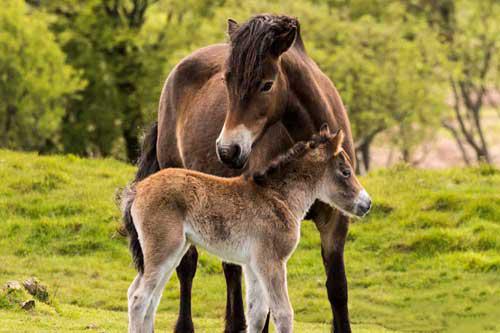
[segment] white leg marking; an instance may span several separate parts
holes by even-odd
[[[248,333],[261,333],[265,324],[269,310],[269,304],[267,295],[264,291],[260,282],[255,274],[250,267],[246,266],[245,265],[244,270],[247,298],[247,307],[248,329]]]

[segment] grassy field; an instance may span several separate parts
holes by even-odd
[[[350,286],[350,309],[354,332],[500,332],[500,170],[487,167],[438,171],[422,171],[401,166],[388,170],[379,171],[361,179],[376,202],[369,217],[352,225],[346,250],[346,265]],[[113,160],[87,160],[69,156],[46,157],[0,150],[0,286],[11,280],[22,281],[32,276],[38,277],[48,288],[50,299],[48,303],[37,302],[34,311],[21,310],[13,299],[24,300],[29,298],[28,294],[9,295],[0,287],[0,332],[64,332],[71,331],[124,332],[126,328],[126,290],[135,275],[124,239],[115,233],[119,220],[119,213],[113,201],[115,189],[130,181],[134,168]],[[300,247],[289,262],[289,280],[292,302],[296,312],[296,332],[328,332],[331,316],[324,286],[325,278],[320,256],[319,236],[311,222],[304,222]],[[193,311],[198,332],[221,332],[225,301],[225,288],[220,262],[215,258],[202,252],[194,285]],[[157,322],[158,331],[171,331],[178,305],[178,282],[175,277],[167,286],[161,304]]]

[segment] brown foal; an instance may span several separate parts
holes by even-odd
[[[363,217],[371,207],[370,198],[355,176],[350,159],[342,147],[344,136],[341,130],[332,135],[327,126],[323,126],[320,133],[307,142],[299,142],[284,154],[279,156],[264,170],[231,178],[223,178],[185,169],[165,169],[127,188],[122,198],[126,230],[137,233],[140,247],[130,244],[139,273],[128,290],[129,332],[152,332],[156,310],[166,283],[188,249],[192,245],[199,246],[227,261],[243,266],[247,289],[248,331],[261,333],[269,310],[278,332],[293,332],[293,313],[288,296],[286,278],[286,263],[296,247],[300,234],[300,223],[313,203],[318,200],[338,209],[347,215]]]

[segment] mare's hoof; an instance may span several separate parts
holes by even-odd
[[[194,326],[192,322],[178,322],[175,327],[174,333],[194,333]]]
[[[246,327],[242,328],[243,327],[234,327],[236,328],[230,327],[226,327],[224,331],[224,333],[245,333],[247,332]]]

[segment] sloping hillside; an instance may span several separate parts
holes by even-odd
[[[500,170],[487,167],[433,171],[413,170],[402,166],[369,175],[362,180],[376,203],[370,217],[352,224],[347,245],[346,262],[350,286],[350,310],[355,332],[416,331],[421,332],[458,331],[479,332],[500,332]],[[113,160],[89,160],[68,156],[42,157],[36,155],[0,150],[0,286],[11,280],[22,281],[31,276],[37,276],[48,288],[50,300],[48,304],[37,302],[34,311],[21,310],[4,290],[0,291],[0,331],[89,331],[124,332],[126,327],[126,291],[135,274],[131,266],[125,240],[115,232],[119,222],[119,213],[114,203],[114,191],[131,179],[134,168]],[[302,230],[302,240],[289,265],[289,284],[297,321],[296,332],[328,332],[328,322],[331,316],[324,287],[325,279],[320,257],[319,236],[311,222],[304,222]],[[195,324],[199,332],[221,331],[225,302],[225,291],[221,266],[217,259],[202,253],[193,294]],[[175,278],[167,285],[160,309],[157,328],[161,331],[171,331],[178,305],[178,286]],[[19,300],[29,296],[21,294]]]

